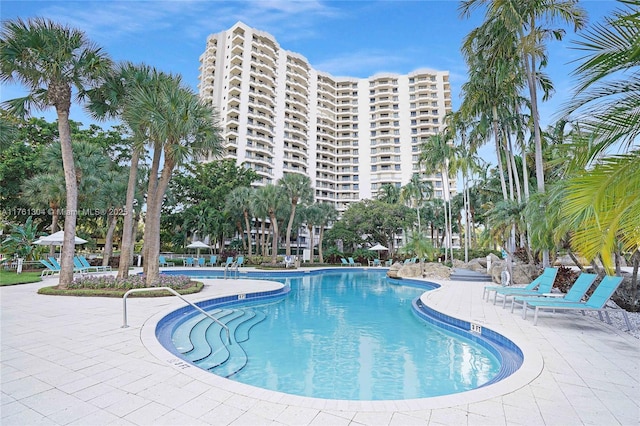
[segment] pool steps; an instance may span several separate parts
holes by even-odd
[[[213,316],[228,327],[231,333],[232,344],[226,344],[226,335],[221,325],[202,315],[196,315],[180,324],[174,331],[172,340],[179,352],[189,361],[199,367],[213,372],[223,377],[230,377],[244,368],[248,360],[247,355],[241,344],[249,339],[251,329],[257,324],[265,320],[266,316],[261,310],[246,309],[215,309],[209,312]]]

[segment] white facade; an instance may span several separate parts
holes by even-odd
[[[203,99],[211,101],[219,112],[225,140],[225,156],[256,170],[262,179],[258,184],[274,183],[286,173],[303,173],[311,178],[317,201],[334,203],[339,211],[344,211],[350,202],[374,197],[385,182],[403,186],[418,171],[420,144],[440,129],[451,104],[448,72],[421,69],[407,75],[379,74],[366,79],[333,76],[312,68],[301,54],[283,50],[272,35],[249,27],[240,22],[230,29],[208,37],[206,49],[201,56],[199,92]],[[443,197],[439,176],[423,176],[425,180],[432,180],[437,197]],[[451,182],[451,192],[455,193],[455,183]]]

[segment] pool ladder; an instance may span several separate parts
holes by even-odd
[[[126,302],[128,295],[135,292],[154,291],[161,290],[165,290],[171,293],[179,298],[199,311],[203,314],[211,319],[219,325],[226,331],[227,342],[230,346],[232,343],[230,336],[230,331],[227,325],[224,324],[220,321],[208,313],[198,306],[184,298],[177,292],[171,288],[167,287],[150,287],[148,288],[137,288],[128,290],[123,296],[123,324],[121,328],[128,328],[127,319],[127,313]]]
[[[235,261],[226,265],[225,264],[224,275],[224,279],[227,279],[227,272],[229,272],[230,278],[234,278],[230,275],[234,272],[235,272],[235,279],[238,279],[239,270],[239,266],[237,262],[238,261]]]

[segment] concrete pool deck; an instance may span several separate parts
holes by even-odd
[[[493,386],[438,399],[380,402],[336,401],[305,398],[254,388],[226,380],[171,359],[149,336],[155,322],[165,313],[182,306],[183,302],[174,297],[128,299],[128,328],[122,328],[122,299],[84,298],[37,295],[38,288],[57,284],[57,278],[47,278],[44,282],[0,288],[1,351],[0,355],[1,425],[57,424],[96,425],[117,424],[152,425],[409,425],[413,424],[472,425],[581,425],[637,425],[640,421],[640,340],[597,320],[574,313],[542,313],[535,328],[530,317],[524,321],[519,314],[482,300],[483,283],[429,280],[443,285],[423,298],[428,305],[449,315],[474,322],[490,328],[515,341],[525,352],[525,370]],[[255,280],[207,280],[204,292],[186,297],[192,301],[232,294],[269,289],[269,284]]]

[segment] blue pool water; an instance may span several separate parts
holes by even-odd
[[[390,281],[382,270],[335,270],[322,273],[286,275],[278,274],[261,274],[257,276],[287,284],[291,290],[283,296],[255,301],[224,300],[205,308],[229,324],[237,341],[227,348],[223,342],[224,333],[210,321],[193,326],[206,317],[196,312],[177,315],[159,325],[159,339],[174,353],[212,372],[242,383],[291,394],[321,398],[352,400],[380,400],[422,398],[462,392],[484,386],[504,374],[502,353],[469,333],[448,330],[438,325],[438,321],[426,321],[416,314],[412,304],[426,289],[410,281]],[[193,275],[217,277],[209,271],[193,271]],[[198,333],[198,327],[209,330]]]

